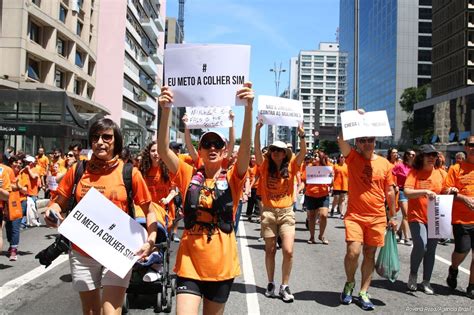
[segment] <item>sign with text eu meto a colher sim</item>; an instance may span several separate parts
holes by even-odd
[[[216,45],[196,44],[190,45],[184,44],[167,46],[164,53],[164,85],[169,86],[175,96],[172,106],[181,107],[212,107],[242,105],[246,105],[246,101],[237,98],[236,93],[249,78],[250,60],[250,45]]]
[[[147,238],[147,232],[143,227],[94,188],[91,188],[76,206],[69,214],[59,227],[58,231],[76,245],[101,264],[110,270],[123,279],[139,257],[133,254],[138,251],[145,242]]]
[[[341,123],[344,140],[348,140],[361,137],[384,137],[392,135],[386,111],[385,110],[381,111],[366,112],[362,114],[355,110],[342,112],[341,115]]]

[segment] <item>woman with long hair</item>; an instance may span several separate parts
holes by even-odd
[[[348,172],[347,165],[345,162],[345,158],[342,154],[337,157],[336,163],[334,166],[333,196],[333,201],[331,210],[330,215],[332,217],[334,213],[334,209],[337,207],[341,219],[343,219],[345,212],[348,187]]]
[[[75,173],[78,163],[71,167],[59,184],[57,191],[57,197],[45,212],[45,221],[49,226],[56,227],[63,221],[67,214],[72,209],[68,209],[70,197],[74,198],[78,202],[84,197],[91,187],[95,188],[122,210],[128,214],[128,200],[122,173],[124,164],[120,157],[123,144],[123,139],[119,126],[109,118],[102,118],[93,123],[90,128],[88,136],[92,149],[91,159],[87,162],[82,176],[77,184],[74,197],[72,195],[75,184]],[[131,275],[131,269],[123,279],[106,268],[73,243],[69,256],[73,287],[79,294],[84,314],[121,314],[121,308]],[[133,202],[141,207],[146,216],[148,235],[147,240],[136,254],[141,259],[145,259],[154,247],[156,236],[156,218],[153,211],[147,211],[152,198],[138,169],[132,169]],[[58,220],[51,219],[56,216]]]
[[[436,248],[438,239],[428,239],[428,229],[427,225],[428,217],[427,211],[428,205],[428,199],[434,199],[436,195],[441,193],[446,172],[440,168],[436,168],[435,164],[438,157],[438,153],[432,145],[427,144],[420,147],[420,153],[416,156],[413,164],[413,168],[409,173],[404,184],[404,193],[408,199],[408,220],[413,242],[413,246],[410,258],[410,272],[407,285],[409,290],[413,291],[417,291],[417,275],[420,264],[423,260],[423,276],[422,289],[427,294],[434,294],[430,281],[434,265]]]

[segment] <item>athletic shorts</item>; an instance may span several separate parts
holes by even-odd
[[[398,201],[399,202],[408,202],[408,198],[406,197],[404,193],[403,188],[400,188],[399,192]]]
[[[264,206],[261,215],[261,236],[264,238],[269,238],[274,237],[285,234],[289,232],[295,232],[295,214],[293,210],[293,206],[285,208],[270,208]]]
[[[354,241],[362,243],[366,245],[378,247],[382,247],[384,244],[384,238],[387,225],[387,221],[385,216],[381,217],[365,217],[363,220],[359,218],[354,217],[349,214],[344,219],[346,235],[346,242]]]
[[[221,281],[203,281],[192,279],[180,277],[178,275],[176,286],[176,294],[191,294],[206,298],[206,299],[216,303],[226,303],[230,294],[231,289],[234,279],[232,279]]]
[[[328,196],[320,197],[313,197],[305,195],[304,202],[304,207],[308,210],[316,210],[320,208],[328,208],[329,206],[329,200]]]
[[[455,243],[455,247],[454,251],[457,253],[467,253],[470,249],[474,251],[474,224],[467,225],[459,224],[453,224],[453,232]]]
[[[333,190],[332,195],[333,196],[335,196],[345,194],[348,192],[344,190]]]
[[[124,279],[121,278],[103,266],[95,260],[93,258],[84,256],[73,250],[69,253],[69,260],[71,269],[73,289],[79,292],[90,291],[101,287],[102,286],[115,286],[128,288],[132,271],[130,270],[127,274]]]

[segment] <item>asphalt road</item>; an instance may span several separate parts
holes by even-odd
[[[293,269],[289,286],[295,296],[295,302],[288,304],[279,299],[265,298],[264,293],[267,282],[264,261],[264,244],[258,241],[260,229],[258,223],[251,223],[242,218],[238,237],[242,270],[242,275],[235,280],[225,313],[231,314],[350,314],[363,312],[356,304],[340,305],[339,296],[345,281],[343,258],[345,253],[344,230],[343,221],[335,218],[329,219],[326,236],[331,244],[307,244],[309,233],[304,226],[305,212],[296,212],[297,222]],[[18,262],[9,262],[5,250],[0,257],[0,314],[82,314],[78,295],[71,288],[71,279],[67,255],[60,256],[58,266],[50,266],[46,270],[38,264],[34,257],[37,252],[52,243],[56,231],[45,227],[39,227],[22,230]],[[458,290],[452,292],[445,284],[453,243],[446,246],[438,245],[432,285],[437,294],[429,296],[420,291],[408,292],[405,287],[408,275],[411,247],[399,245],[401,268],[399,279],[395,283],[391,283],[375,274],[369,292],[375,305],[377,313],[391,314],[428,312],[433,314],[442,313],[474,313],[474,302],[463,295],[468,283],[469,258],[462,265],[465,271],[460,271],[458,279]],[[130,314],[152,314],[154,297],[140,297],[131,307]],[[281,281],[281,253],[277,251],[276,280],[278,286]],[[360,271],[358,274],[355,294],[360,284]],[[177,248],[175,244],[172,249],[172,262]],[[4,238],[4,250],[8,247]],[[421,278],[422,268],[418,276]],[[171,313],[175,313],[174,305]]]

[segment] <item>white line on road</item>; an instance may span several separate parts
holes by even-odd
[[[245,227],[243,219],[240,224],[239,234],[240,240],[239,239],[241,250],[243,273],[244,278],[246,293],[247,307],[248,309],[247,314],[259,315],[260,311],[257,292],[251,257],[246,236]]]
[[[55,259],[52,264],[46,268],[44,266],[40,266],[21,276],[10,281],[6,283],[0,287],[0,300],[4,298],[22,286],[47,272],[51,270],[62,263],[68,260],[68,255],[62,255]]]
[[[449,266],[451,266],[451,261],[448,260],[444,258],[437,255],[435,255],[435,257],[437,260],[446,264]],[[470,271],[460,266],[459,265],[458,270],[467,274],[470,275]]]

